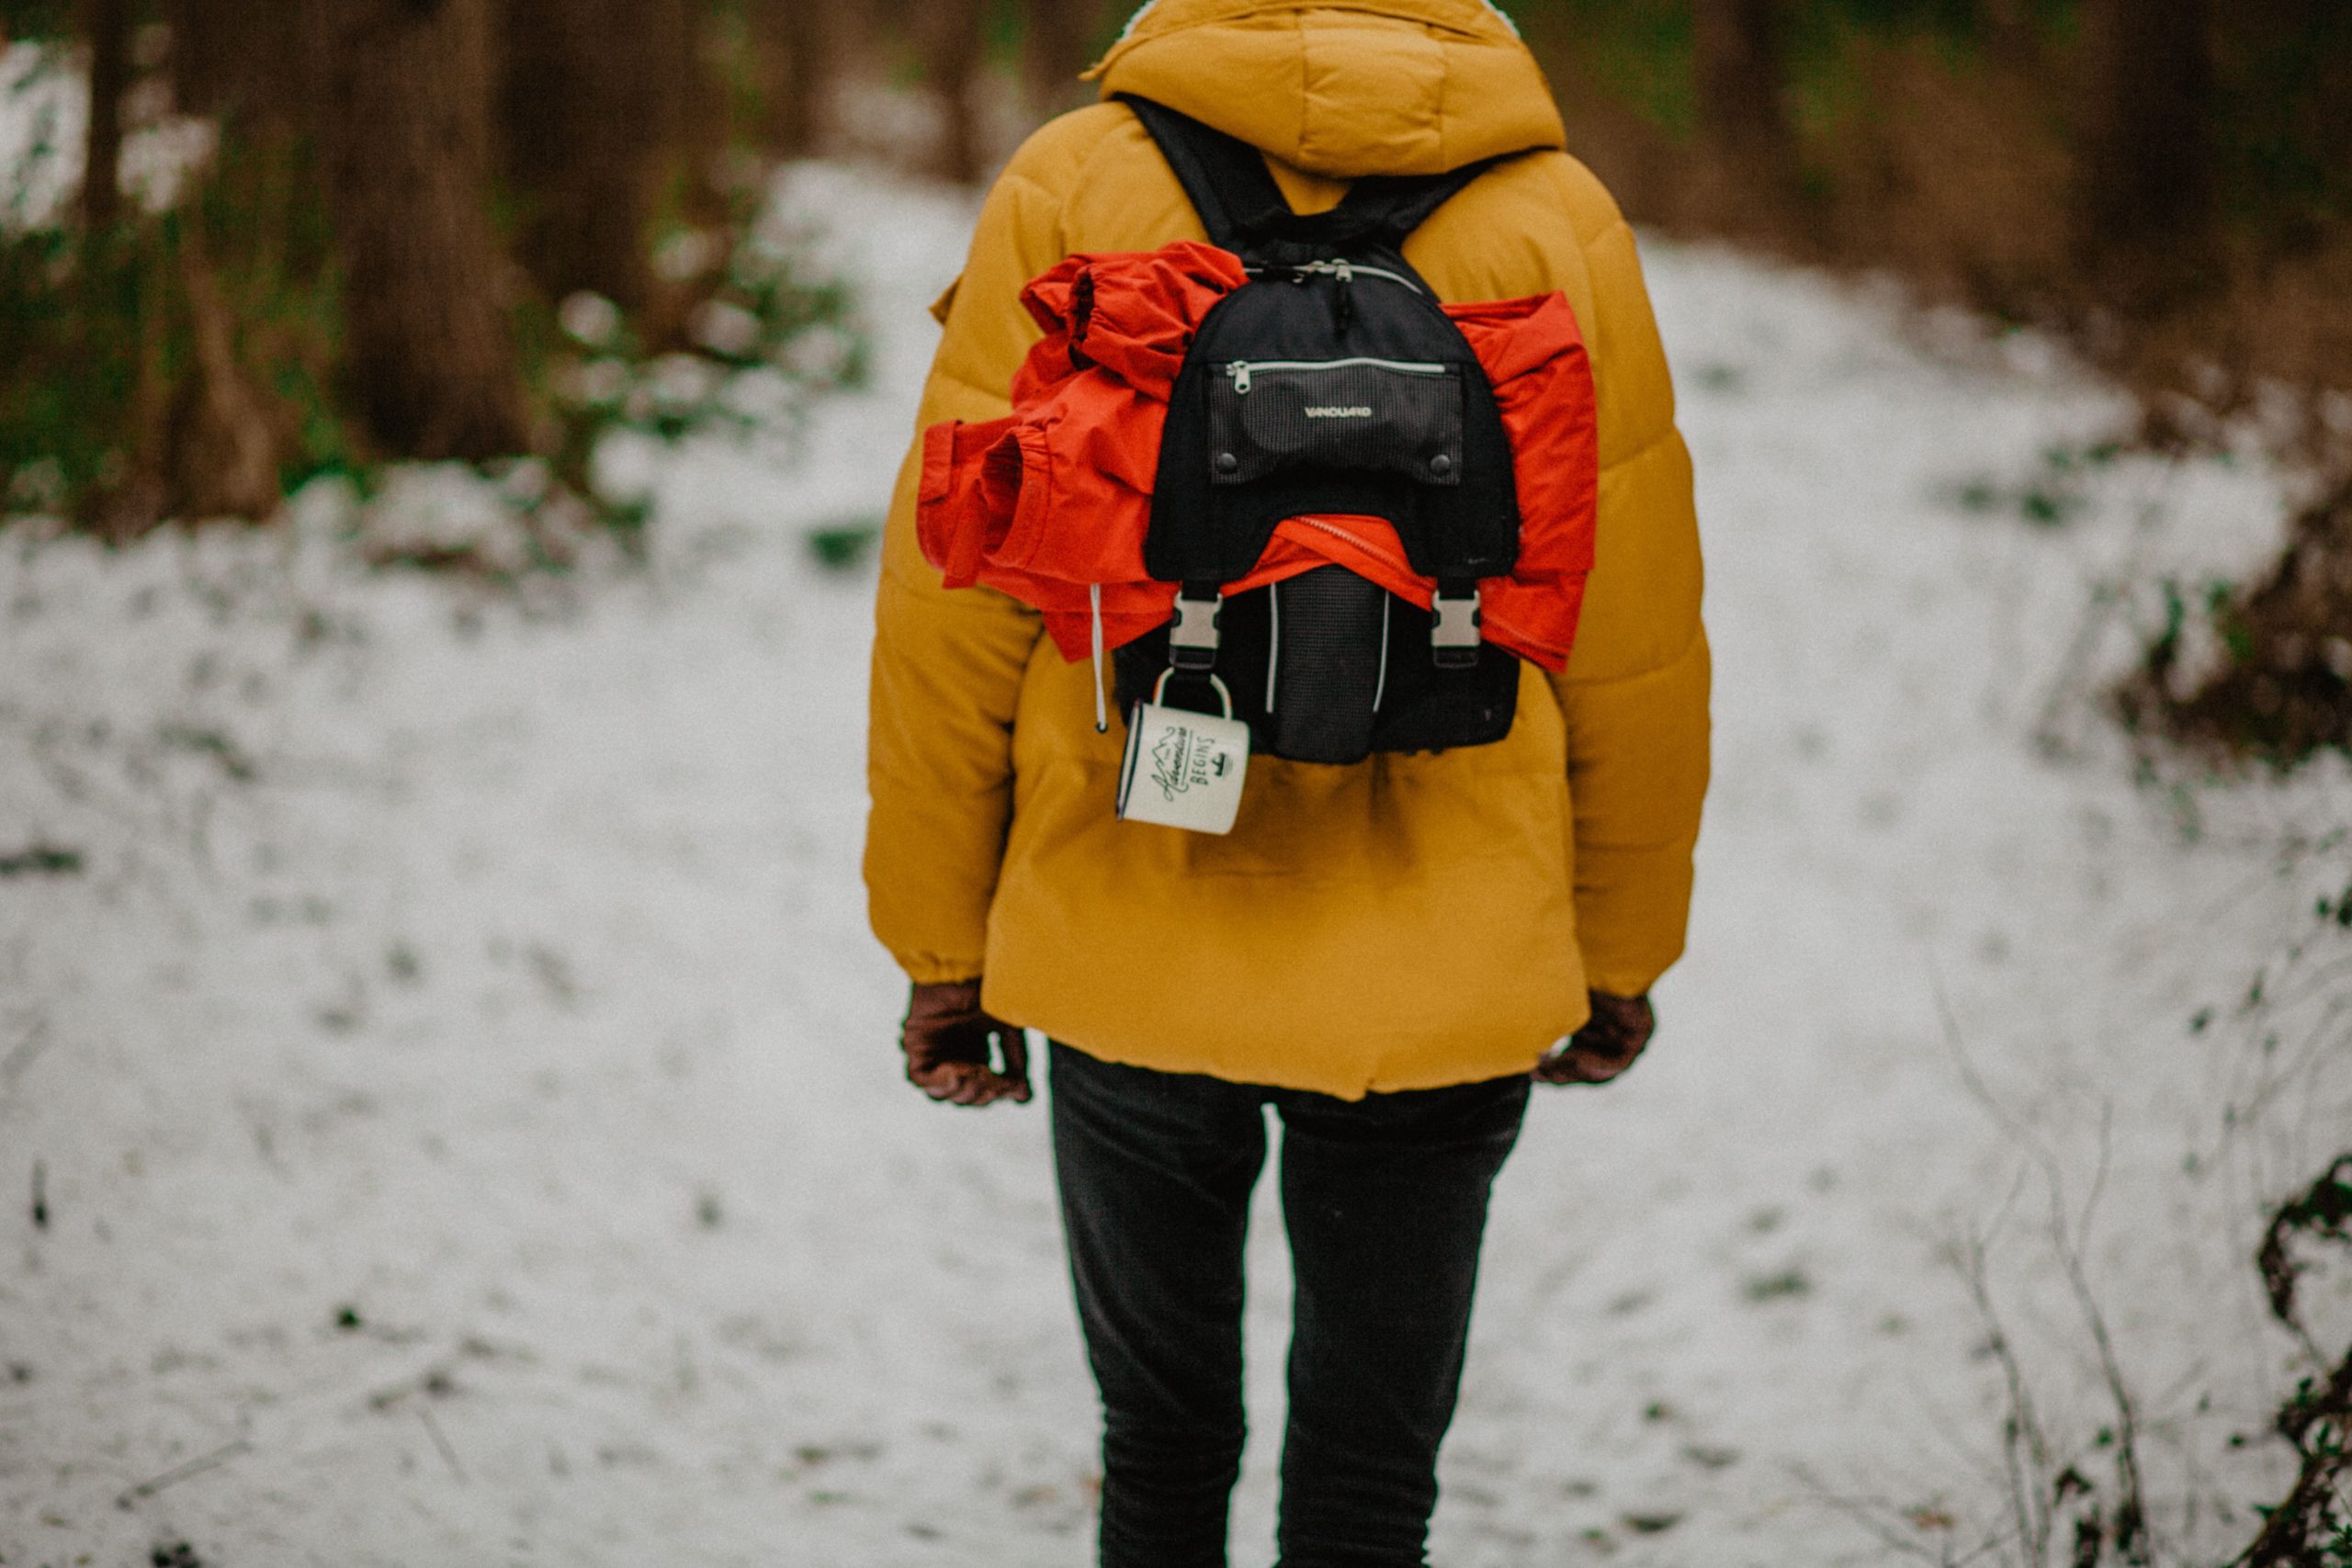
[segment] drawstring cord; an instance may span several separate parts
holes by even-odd
[[[1102,670],[1104,652],[1104,634],[1102,609],[1102,585],[1093,582],[1089,589],[1091,618],[1091,661],[1093,682],[1095,728],[1098,734],[1107,732],[1107,702],[1103,687]]]

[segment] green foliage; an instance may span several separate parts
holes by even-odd
[[[265,150],[231,141],[219,149],[212,175],[187,207],[159,214],[135,210],[114,231],[90,238],[54,225],[0,230],[0,334],[14,349],[0,366],[0,511],[46,511],[87,520],[112,510],[134,491],[160,494],[174,398],[198,362],[191,276],[206,276],[220,293],[242,363],[254,368],[277,424],[284,485],[290,490],[319,472],[349,468],[355,460],[326,392],[337,332],[328,230],[315,202],[300,195],[312,187],[307,154],[288,143]]]
[[[157,213],[133,207],[117,231],[87,239],[54,217],[27,222],[31,166],[17,168],[16,220],[0,227],[0,514],[38,512],[120,536],[185,509],[174,453],[179,405],[191,394],[202,321],[226,326],[238,370],[260,394],[285,494],[324,474],[347,474],[372,490],[375,459],[360,447],[334,399],[343,329],[334,237],[311,152],[300,140],[279,132],[256,141],[225,135],[178,208]],[[848,284],[809,271],[806,238],[763,215],[764,184],[744,185],[724,223],[704,231],[674,224],[655,259],[663,281],[660,322],[640,325],[591,296],[555,306],[526,298],[511,317],[534,410],[534,448],[483,474],[525,513],[581,507],[626,537],[646,525],[646,498],[601,491],[595,454],[607,438],[625,431],[671,445],[699,433],[789,433],[810,396],[865,379],[868,347],[854,324]]]
[[[119,410],[127,405],[125,382],[137,363],[138,344],[119,312],[124,295],[136,300],[149,268],[120,265],[120,251],[107,259],[116,265],[76,267],[76,247],[62,231],[0,237],[0,336],[14,347],[0,373],[0,496],[10,510],[62,511],[68,498],[119,472],[124,462],[122,431],[118,421],[90,419],[85,412],[93,406]],[[61,293],[77,287],[85,303],[98,306],[86,324],[56,305]]]
[[[1694,47],[1688,0],[1527,0],[1506,6],[1532,47],[1544,58],[1568,61],[1589,84],[1678,137],[1687,138],[1695,130],[1697,113],[1690,75]]]
[[[2213,127],[2219,187],[2226,211],[2239,229],[2295,231],[2321,219],[2352,217],[2352,163],[2343,152],[2352,141],[2352,6],[2292,0],[2249,0],[2217,31],[2219,86],[2222,103]]]
[[[84,855],[77,850],[62,848],[46,843],[36,843],[20,850],[0,852],[0,880],[34,876],[67,876],[80,874],[85,868]]]
[[[1790,1269],[1751,1278],[1742,1287],[1744,1296],[1748,1302],[1759,1303],[1786,1299],[1801,1298],[1811,1294],[1813,1283],[1808,1275],[1800,1269]]]
[[[2038,528],[2059,528],[2070,522],[2089,503],[2089,483],[2096,471],[2110,465],[2122,451],[2119,444],[2104,442],[2082,447],[2052,446],[2043,452],[2038,469],[2018,483],[2004,483],[1988,477],[1973,479],[1959,485],[1950,498],[1963,511],[1983,516],[2007,513]]]
[[[826,570],[845,574],[859,569],[871,554],[882,533],[878,521],[866,519],[812,528],[804,536],[808,548],[818,564]]]
[[[982,25],[986,49],[989,57],[1001,64],[1011,64],[1019,59],[1028,19],[1027,7],[1017,0],[988,0],[983,10]]]
[[[73,18],[72,0],[0,0],[0,36],[12,42],[47,42],[63,38],[69,34]]]
[[[1678,139],[1686,140],[1695,131],[1699,108],[1691,82],[1695,46],[1690,0],[1522,0],[1504,6],[1544,57],[1569,62],[1587,82]],[[1781,10],[1789,75],[1788,93],[1800,125],[1819,130],[1849,115],[1862,95],[1855,46],[1860,40],[1927,37],[1961,56],[1981,47],[1981,0],[1797,0]],[[2061,33],[2070,26],[2075,0],[2039,0],[2033,14],[2042,33]]]
[[[854,320],[854,294],[844,280],[816,276],[807,267],[805,238],[763,219],[757,193],[745,193],[723,233],[679,228],[657,250],[657,268],[695,297],[679,340],[657,351],[647,344],[644,328],[600,296],[576,294],[554,310],[527,307],[517,319],[527,376],[554,436],[548,456],[557,478],[624,536],[639,532],[648,519],[642,497],[605,494],[595,469],[596,452],[615,433],[629,433],[670,446],[704,433],[746,438],[795,428],[809,400],[826,391],[865,384],[870,347]]]
[[[2352,486],[2296,520],[2288,547],[2266,577],[2249,585],[2210,582],[2195,593],[2178,582],[2165,583],[2165,622],[2151,631],[2140,669],[2117,693],[2126,721],[2211,750],[2290,769],[2325,749],[2352,752],[2352,638],[2344,623],[2338,580],[2326,564],[2352,552]],[[2183,669],[2183,655],[2192,626],[2208,632],[2222,655],[2210,669]],[[2184,693],[2183,676],[2194,677]]]
[[[2221,10],[2213,28],[2215,106],[2210,130],[2215,188],[2233,227],[2256,242],[2296,243],[2312,225],[2352,215],[2352,7],[2331,0],[2244,0]],[[1792,116],[1809,144],[1806,176],[1815,197],[1834,197],[1834,181],[1814,160],[1840,134],[1869,134],[1869,55],[1876,45],[1925,40],[1963,77],[1981,71],[1988,56],[1982,0],[1791,0],[1780,11]],[[1581,88],[1598,89],[1679,141],[1690,138],[1699,112],[1691,84],[1694,41],[1689,0],[1521,0],[1507,6],[1541,55],[1570,64]],[[2039,49],[2040,97],[2053,123],[2071,121],[2080,51],[2080,0],[2036,0],[2025,12],[2026,31]]]

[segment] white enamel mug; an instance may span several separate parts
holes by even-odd
[[[1212,673],[1208,678],[1224,704],[1223,716],[1165,706],[1161,701],[1170,671],[1162,672],[1150,703],[1137,703],[1130,716],[1127,746],[1121,776],[1117,807],[1118,818],[1216,835],[1229,833],[1238,812],[1250,751],[1249,726],[1232,717],[1232,696],[1223,682]]]

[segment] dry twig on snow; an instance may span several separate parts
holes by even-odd
[[[2284,1500],[2265,1511],[2264,1528],[2230,1568],[2293,1568],[2352,1562],[2352,1501],[2342,1487],[2352,1472],[2352,1345],[2348,1345],[2331,1371],[2298,1306],[2298,1285],[2310,1266],[2292,1256],[2292,1244],[2299,1235],[2352,1247],[2352,1150],[2339,1155],[2304,1194],[2280,1207],[2267,1227],[2256,1258],[2274,1316],[2300,1339],[2315,1369],[2280,1409],[2277,1428],[2301,1456],[2298,1475]]]

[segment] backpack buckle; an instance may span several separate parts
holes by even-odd
[[[1179,671],[1205,671],[1214,668],[1220,639],[1220,625],[1223,592],[1215,590],[1205,598],[1189,597],[1182,587],[1174,598],[1175,619],[1170,634],[1170,667]]]
[[[1482,640],[1479,591],[1473,587],[1465,597],[1450,596],[1442,590],[1432,595],[1431,606],[1432,615],[1431,641],[1434,663],[1441,669],[1468,669],[1477,665]]]

